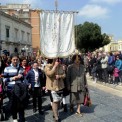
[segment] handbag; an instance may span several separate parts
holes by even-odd
[[[88,89],[86,93],[85,92],[84,100],[84,104],[82,105],[90,107],[92,104],[90,97],[90,95],[88,91]]]

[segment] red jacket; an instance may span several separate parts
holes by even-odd
[[[24,70],[24,76],[26,76],[26,75],[31,68],[31,66],[24,66],[26,67],[22,66]]]

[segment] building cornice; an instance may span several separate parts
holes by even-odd
[[[5,13],[6,12],[4,12],[0,10],[0,15],[1,15],[8,18],[20,23],[21,23],[26,26],[32,28],[31,24],[28,23],[19,18],[15,17]]]

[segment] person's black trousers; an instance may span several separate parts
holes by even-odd
[[[38,110],[41,111],[42,109],[42,99],[41,88],[39,87],[34,87],[34,89],[32,90],[33,104],[33,109],[37,109],[37,101],[38,103]]]
[[[13,119],[17,119],[17,112],[19,115],[19,122],[25,122],[24,109],[24,101],[20,101],[19,98],[14,95],[13,94],[12,101],[12,105],[11,110],[12,108],[11,113],[12,111],[12,117]]]
[[[106,68],[102,69],[103,82],[108,83],[108,72],[107,68]]]
[[[12,100],[13,100],[12,97],[12,91],[7,91],[7,96],[9,100],[7,104],[4,108],[5,116],[5,120],[8,120],[11,115],[11,114]]]
[[[19,115],[19,122],[25,122],[24,113],[24,109],[20,109],[22,110],[18,110],[20,111],[18,112],[15,110],[12,111],[12,115],[13,119],[17,119],[17,112]]]

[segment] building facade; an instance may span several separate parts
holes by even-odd
[[[32,53],[32,40],[31,33],[32,29],[31,25],[14,16],[12,16],[1,11],[0,12],[0,48],[1,53],[4,52],[8,52],[10,54],[14,52],[21,54],[24,53],[24,55],[27,55],[27,53]]]
[[[118,40],[118,51],[121,51],[122,53],[122,40]]]
[[[36,50],[40,49],[40,12],[41,12],[40,10],[32,9],[30,5],[31,4],[7,4],[4,6],[1,5],[1,10],[5,12],[6,13],[19,18],[28,23],[31,24],[32,28],[32,34],[31,32],[32,38],[32,44],[33,52],[38,51]]]
[[[114,36],[113,35],[109,35],[110,43],[106,45],[105,46],[98,49],[99,50],[101,50],[105,52],[114,52],[121,51],[122,53],[122,40],[116,40],[116,42],[113,38]]]
[[[109,44],[104,46],[104,51],[107,52],[114,52],[118,51],[118,42],[113,41],[112,40]]]
[[[122,40],[116,40],[118,41],[111,40],[111,42],[107,45],[104,46],[103,49],[105,52],[112,52],[121,51],[122,53]]]

